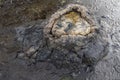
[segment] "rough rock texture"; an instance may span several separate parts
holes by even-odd
[[[66,2],[66,0],[41,0],[43,1],[39,0],[0,0],[0,25],[7,27],[5,26],[12,26],[10,25],[14,26],[15,24],[18,25],[32,21],[38,20],[39,19],[43,19],[47,18],[50,14],[54,12],[54,10],[58,9],[59,6],[65,4]]]
[[[70,72],[66,69],[55,69],[57,68],[47,62],[40,62],[36,64],[33,58],[35,58],[36,54],[34,55],[32,55],[34,52],[35,51],[39,48],[40,42],[37,42],[37,40],[41,40],[43,41],[42,43],[46,42],[46,41],[41,39],[40,35],[43,35],[43,32],[40,30],[43,28],[42,25],[46,25],[49,23],[43,23],[47,21],[45,20],[41,20],[29,23],[24,24],[14,29],[13,26],[5,27],[3,25],[1,29],[0,27],[0,39],[1,37],[0,46],[0,80],[63,80],[67,79],[78,80],[119,80],[120,78],[120,54],[119,56],[120,49],[119,34],[120,36],[119,30],[120,32],[120,24],[119,19],[120,21],[120,14],[119,16],[120,10],[120,1],[118,0],[73,0],[70,2],[76,2],[81,3],[88,8],[88,10],[93,13],[90,15],[94,15],[96,20],[99,24],[99,25],[103,26],[103,31],[104,29],[108,37],[109,45],[109,51],[108,55],[97,64],[96,65],[95,70],[92,74],[88,75],[87,76],[83,69],[83,71],[81,71],[80,75],[76,75],[75,73],[72,73],[73,78],[72,79],[69,75]],[[46,53],[50,53],[48,48],[44,48],[42,51],[46,52],[44,51],[48,50]],[[18,43],[14,40],[16,34],[17,38],[20,42]],[[18,59],[17,57],[16,59],[16,50],[18,51],[17,53],[20,54]],[[45,53],[41,52],[43,55],[45,58],[44,54]],[[18,32],[16,33],[15,34],[15,29]],[[14,0],[10,0],[8,1],[12,1]],[[33,37],[36,36],[36,38]],[[23,54],[26,53],[26,55]],[[43,46],[45,45],[40,45]],[[24,56],[25,58],[22,57]],[[28,1],[30,0],[26,0]],[[71,0],[67,0],[69,1]],[[15,46],[16,44],[16,48]],[[29,60],[28,58],[29,56]]]
[[[50,53],[44,53],[44,55],[47,54],[51,55],[48,58],[57,66],[64,68],[64,67],[69,68],[72,70],[76,69],[77,72],[79,72],[79,70],[83,65],[88,67],[92,67],[103,57],[107,54],[108,50],[108,43],[106,33],[102,28],[102,27],[96,24],[95,23],[87,12],[88,12],[86,8],[83,6],[76,4],[70,4],[68,6],[52,15],[52,16],[48,23],[44,29],[44,36],[43,36],[47,42],[46,41],[47,46],[45,45],[48,49],[49,49]],[[41,55],[42,57],[41,53],[38,53],[40,57]],[[44,52],[43,50],[42,52]],[[46,50],[47,52],[47,49]]]

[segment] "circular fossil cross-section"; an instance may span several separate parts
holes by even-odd
[[[90,33],[91,31],[91,26],[86,20],[81,18],[80,13],[73,11],[70,12],[62,16],[57,20],[53,26],[52,30],[52,34],[56,36],[65,35],[86,35]]]

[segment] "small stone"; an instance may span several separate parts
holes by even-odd
[[[18,53],[18,56],[16,57],[20,58],[24,58],[25,57],[25,53]]]
[[[75,77],[79,76],[75,73],[72,73],[73,78],[74,77]]]
[[[27,56],[29,56],[33,55],[33,53],[38,49],[33,46],[29,48],[26,52]]]

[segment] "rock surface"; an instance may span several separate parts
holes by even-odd
[[[46,25],[48,23],[42,23],[47,21],[45,20],[41,20],[25,24],[22,25],[14,29],[13,26],[3,28],[3,25],[0,32],[0,38],[2,38],[0,42],[0,80],[60,80],[60,78],[63,79],[69,79],[69,75],[68,78],[64,77],[66,78],[60,77],[63,76],[70,74],[74,77],[70,79],[81,80],[119,80],[120,78],[120,58],[119,51],[120,53],[119,47],[120,49],[119,35],[120,27],[119,29],[120,24],[119,19],[120,21],[120,14],[119,16],[120,10],[120,1],[118,0],[73,0],[70,2],[76,2],[81,3],[88,8],[88,10],[93,13],[90,15],[94,15],[96,20],[99,24],[99,25],[103,26],[104,29],[108,37],[109,47],[109,52],[107,56],[103,59],[96,65],[95,70],[92,74],[87,74],[83,72],[85,71],[81,71],[80,75],[76,75],[76,73],[72,73],[72,75],[68,70],[64,69],[57,69],[52,65],[47,62],[40,62],[36,64],[33,58],[35,58],[36,54],[37,53],[33,51],[40,48],[39,45],[42,47],[43,47],[42,43],[46,43],[46,41],[41,39],[41,37],[38,37],[43,35],[42,29],[42,25]],[[42,50],[43,52],[40,52],[44,56],[43,61],[46,57],[44,54],[44,52],[47,53],[49,55],[50,52],[48,48],[47,47]],[[20,42],[18,44],[14,39],[16,34],[17,38]],[[20,57],[21,58],[16,58],[16,53],[20,54]],[[24,52],[26,57],[27,56],[29,57],[22,58],[21,56],[25,56],[23,54]],[[41,41],[37,42],[38,40],[42,40],[43,41],[41,44]],[[16,33],[15,34],[15,29],[18,32]],[[10,37],[7,36],[9,33]],[[89,70],[89,68],[85,69],[88,70]],[[30,57],[32,54],[32,58]],[[13,46],[16,45],[16,47]],[[71,56],[74,57],[74,55]],[[47,52],[46,50],[47,48]]]
[[[52,53],[48,53],[50,56],[48,57],[50,61],[57,66],[61,67],[62,68],[66,67],[68,70],[69,68],[74,71],[75,68],[76,72],[79,72],[83,65],[89,68],[89,67],[93,67],[96,63],[106,55],[107,55],[108,51],[108,41],[106,40],[107,38],[105,30],[101,26],[97,25],[97,22],[95,25],[95,20],[94,22],[88,13],[87,15],[87,9],[83,6],[76,4],[69,4],[65,9],[58,11],[54,14],[53,14],[48,23],[45,27],[44,29],[44,33],[43,38],[45,38],[47,46],[45,45],[49,50]],[[44,53],[44,55],[48,52],[46,48],[46,53]],[[82,25],[83,23],[84,25],[84,26]],[[60,25],[62,27],[59,27]],[[39,53],[37,54],[42,54],[40,53]],[[41,55],[40,55],[38,56],[43,56]],[[71,25],[68,24],[70,23]],[[59,23],[59,26],[58,25]],[[78,24],[80,25],[77,25]]]

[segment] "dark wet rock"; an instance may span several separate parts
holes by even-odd
[[[37,53],[36,57],[37,59],[35,60],[40,61],[48,61],[46,60],[50,58],[49,57],[51,54],[51,50],[48,50],[50,49],[43,47],[45,48],[40,49]]]
[[[32,21],[40,19],[44,19],[46,18],[52,13],[61,5],[65,4],[67,0],[42,0],[43,1],[39,0],[0,0],[0,25],[7,27],[6,26],[14,25],[18,25]]]

